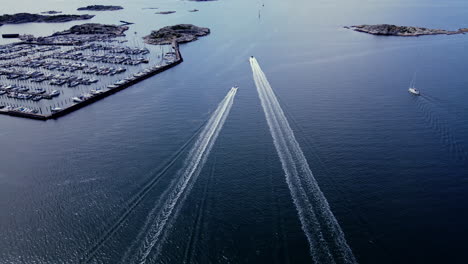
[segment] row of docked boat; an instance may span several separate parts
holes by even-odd
[[[41,83],[48,80],[50,85],[62,86],[66,84],[70,87],[75,87],[79,85],[90,85],[99,81],[98,79],[94,78],[90,78],[73,75],[57,74],[50,73],[46,74],[42,72],[38,71],[29,71],[27,72],[15,69],[0,69],[0,76],[5,75],[7,79],[11,80],[15,80],[15,79],[24,81],[28,80],[37,83]]]
[[[137,79],[149,74],[152,72],[157,70],[163,66],[159,65],[154,66],[141,71],[134,74],[107,86],[108,89],[114,89],[133,81],[137,80]],[[71,98],[74,103],[80,103],[93,97],[97,95],[106,92],[100,88],[96,88],[91,90],[87,93],[77,96]]]
[[[34,70],[26,72],[17,70],[13,67],[25,67],[29,68],[38,69],[38,68],[51,71],[54,70],[61,72],[74,72],[79,70],[86,74],[105,75],[113,75],[125,72],[127,68],[119,67],[115,68],[111,67],[94,65],[90,66],[84,63],[73,62],[47,61],[43,60],[35,59],[34,60],[16,61],[11,62],[0,65],[0,69],[9,69],[8,71],[0,70],[5,74],[13,74],[9,79],[20,78],[20,80],[25,80],[31,78],[39,77],[44,74]]]
[[[12,98],[22,100],[27,100],[38,101],[44,99],[51,99],[56,96],[60,95],[60,91],[56,90],[52,90],[50,93],[46,93],[45,89],[41,88],[30,89],[26,87],[21,87],[14,84],[12,85],[4,85],[0,84],[0,96],[5,95],[9,98]]]
[[[138,65],[142,63],[148,63],[149,61],[147,58],[143,57],[134,58],[129,55],[115,55],[110,53],[106,54],[84,54],[83,52],[79,52],[71,53],[62,51],[55,53],[41,56],[40,59],[50,59],[48,58],[64,60],[83,61],[98,63],[106,63],[128,65]]]
[[[116,53],[130,55],[145,55],[150,53],[150,51],[146,48],[135,48],[124,46],[109,45],[100,43],[89,43],[91,44],[83,45],[80,49],[80,50],[84,50],[88,49],[94,52],[99,51],[106,51],[110,53]]]
[[[133,81],[134,81],[159,69],[164,66],[161,65],[156,65],[145,69],[125,78],[107,86],[107,88],[112,89],[114,89]]]
[[[0,105],[0,111],[5,112],[17,112],[31,114],[38,114],[39,112],[39,110],[33,108],[23,107],[24,106],[17,107],[9,105]]]
[[[72,96],[72,101],[75,103],[79,103],[91,98],[102,93],[104,93],[104,90],[100,88],[96,88],[89,91],[89,93],[85,93],[81,95],[73,97]]]
[[[107,67],[103,66],[99,67],[95,65],[93,66],[86,68],[88,69],[83,70],[83,73],[89,74],[104,75],[111,75],[111,76],[122,73],[126,71],[126,69],[121,67],[116,68],[112,67]]]
[[[48,46],[28,45],[24,44],[20,45],[16,45],[10,44],[11,45],[6,45],[0,46],[0,60],[11,60],[19,58],[23,58],[27,56],[33,56],[41,52],[46,52],[60,49],[60,47],[56,46]]]

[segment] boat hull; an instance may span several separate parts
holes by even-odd
[[[413,88],[409,88],[408,91],[410,93],[414,95],[419,96],[420,94],[421,93],[417,90]]]

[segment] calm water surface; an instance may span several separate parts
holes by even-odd
[[[194,136],[234,83],[240,87],[230,114],[193,188],[169,223],[163,242],[147,257],[150,263],[311,263],[309,245],[300,224],[259,100],[248,61],[250,55],[256,56],[278,97],[313,172],[359,263],[465,263],[468,256],[468,119],[468,77],[466,73],[468,36],[461,35],[409,38],[377,37],[342,29],[345,25],[383,23],[450,29],[467,27],[468,4],[464,1],[295,1],[220,1],[205,3],[185,1],[100,1],[125,6],[123,11],[101,12],[90,22],[116,23],[120,20],[135,22],[127,33],[130,44],[141,45],[140,37],[159,27],[180,23],[191,23],[212,28],[212,35],[182,46],[183,64],[57,120],[44,122],[0,116],[0,263],[78,263],[88,257],[91,263],[119,263],[138,253],[147,226],[152,224],[147,215],[156,210],[183,166]],[[69,13],[95,1],[28,1],[2,3],[2,13],[60,10]],[[83,22],[60,24],[30,24],[1,26],[0,32],[46,35]],[[409,96],[407,89],[414,72],[422,97]],[[155,11],[178,11],[170,15],[155,15]],[[194,8],[200,9],[195,14],[187,11]],[[149,10],[144,7],[156,7],[160,10]],[[136,206],[131,203],[140,197]]]

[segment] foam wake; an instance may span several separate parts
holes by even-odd
[[[266,77],[260,67],[256,59],[251,57],[250,62],[255,83],[273,140],[283,168],[286,177],[286,181],[290,190],[304,232],[309,243],[310,253],[315,263],[357,263],[355,258],[336,219],[331,211],[327,201],[320,189],[310,169],[306,159],[299,145],[280,105]]]
[[[153,257],[157,257],[162,245],[162,239],[167,232],[170,226],[169,222],[174,220],[188,193],[189,193],[198,177],[223,126],[233,104],[234,98],[237,92],[237,88],[232,88],[218,106],[199,135],[190,152],[183,168],[180,173],[177,181],[166,197],[160,210],[154,215],[150,214],[148,219],[149,227],[145,231],[144,236],[135,256],[130,257],[130,263],[142,263],[152,262],[148,259],[151,253]]]

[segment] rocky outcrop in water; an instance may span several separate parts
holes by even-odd
[[[163,15],[169,14],[176,13],[176,11],[160,11],[162,12],[157,12],[154,14],[165,14]]]
[[[397,36],[412,36],[433,35],[448,34],[446,35],[455,34],[462,34],[468,32],[468,28],[463,28],[456,31],[452,31],[439,29],[430,29],[422,27],[404,26],[400,26],[385,24],[380,24],[376,25],[361,25],[346,27],[345,28],[351,29],[355,31],[366,33],[374,35]]]
[[[81,7],[76,10],[81,11],[114,11],[123,9],[124,8],[120,6],[104,5],[88,5],[90,6],[82,7]]]
[[[145,43],[158,45],[167,44],[171,44],[174,40],[178,43],[184,43],[193,41],[198,39],[198,37],[207,35],[211,32],[209,28],[198,27],[190,24],[180,24],[178,25],[170,26],[162,28],[156,31],[154,31],[149,35],[144,37]]]
[[[44,14],[57,14],[62,13],[62,11],[58,11],[52,10],[50,11],[46,11],[40,13]]]
[[[72,34],[81,35],[88,34],[86,35],[105,34],[110,35],[119,36],[123,35],[126,30],[128,30],[128,26],[123,26],[111,25],[92,23],[86,23],[88,24],[77,25],[72,27],[68,30],[56,33],[53,35],[65,35]]]
[[[0,17],[0,24],[18,24],[35,22],[52,23],[57,23],[73,21],[78,20],[86,20],[90,19],[94,17],[94,15],[90,15],[86,14],[82,15],[70,15],[66,14],[60,15],[45,15],[26,13],[19,13],[15,14],[5,14]]]

